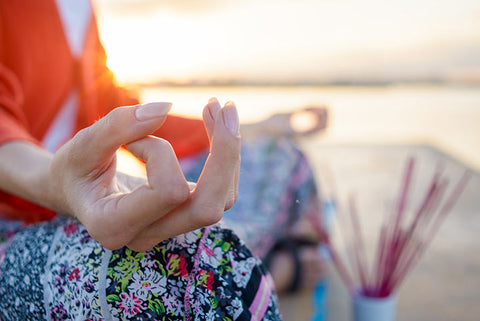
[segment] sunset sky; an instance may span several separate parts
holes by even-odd
[[[162,80],[178,82],[224,80],[271,82],[297,82],[423,80],[439,79],[480,81],[480,0],[391,0],[241,0],[95,0],[101,35],[109,57],[108,65],[114,71],[121,82],[146,82]]]

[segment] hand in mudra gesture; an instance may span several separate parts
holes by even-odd
[[[229,102],[222,109],[216,99],[211,99],[204,109],[203,117],[210,141],[210,154],[199,179],[196,185],[187,183],[179,165],[173,149],[167,141],[149,135],[162,125],[171,106],[169,103],[152,103],[144,105],[117,108],[91,126],[80,131],[55,154],[50,167],[56,202],[65,213],[75,217],[82,222],[92,237],[109,249],[116,249],[125,246],[137,251],[144,251],[153,247],[162,240],[218,222],[222,217],[224,210],[230,208],[236,200],[240,159],[240,141],[238,116],[235,105]],[[146,162],[147,181],[134,188],[124,189],[118,179],[122,179],[122,175],[117,175],[115,151],[123,145],[138,158]]]
[[[242,125],[242,137],[248,139],[266,136],[281,137],[298,138],[308,136],[322,132],[326,129],[328,121],[328,109],[324,106],[307,106],[300,109],[288,112],[276,113],[270,116],[266,119],[258,122]],[[298,120],[304,121],[299,123],[298,125]]]

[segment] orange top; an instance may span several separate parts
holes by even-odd
[[[80,90],[80,100],[76,127],[77,131],[91,124],[117,106],[137,104],[138,100],[125,90],[117,86],[112,73],[106,66],[106,55],[99,39],[96,21],[92,19],[86,36],[83,57],[77,61],[71,54],[56,5],[55,0],[9,0],[0,2],[0,144],[14,140],[23,140],[39,144],[74,85]],[[169,116],[163,126],[154,134],[168,140],[172,145],[178,157],[184,156],[198,152],[208,147],[208,139],[202,120]],[[53,217],[52,213],[0,191],[0,215],[19,218],[29,222],[33,222]]]

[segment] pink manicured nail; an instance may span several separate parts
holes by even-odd
[[[210,98],[207,105],[208,107],[209,112],[212,119],[215,120],[215,118],[218,112],[221,108],[221,107],[217,99],[217,98],[213,97],[215,98]]]
[[[140,121],[145,121],[164,116],[170,111],[172,104],[167,102],[156,102],[154,103],[149,103],[137,106],[135,113],[135,117]]]
[[[223,118],[225,125],[235,137],[239,135],[239,120],[237,110],[233,102],[228,102],[222,110]]]

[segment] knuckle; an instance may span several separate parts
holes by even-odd
[[[194,220],[196,226],[200,227],[212,225],[218,223],[222,219],[224,210],[219,204],[215,203],[204,203],[200,205],[196,205],[192,213],[193,217],[193,222]]]
[[[74,136],[72,140],[74,142],[82,143],[84,142],[88,142],[92,137],[91,138],[92,132],[91,127],[85,127],[77,132]]]
[[[108,119],[110,121],[120,121],[124,113],[125,108],[123,107],[119,107],[112,109],[104,118],[104,119]]]
[[[170,143],[164,139],[153,136],[149,136],[149,140],[147,141],[148,147],[147,147],[149,152],[147,153],[146,157],[150,158],[157,161],[161,160],[163,162],[167,161],[171,163],[173,160],[177,161],[175,155],[174,149]],[[148,158],[147,161],[148,163]]]
[[[91,127],[86,127],[76,133],[72,139],[66,144],[59,149],[58,153],[64,156],[66,161],[71,164],[75,164],[83,162],[85,157],[85,148],[87,148],[92,138]]]
[[[126,245],[127,241],[128,243],[128,238],[123,235],[121,234],[123,233],[107,233],[103,232],[89,231],[90,236],[100,243],[101,245],[107,249],[112,250],[116,250],[121,248]]]
[[[134,236],[134,235],[130,229],[126,228],[121,224],[113,224],[108,220],[102,220],[101,215],[91,224],[85,225],[90,236],[97,241],[104,247],[110,250],[114,250],[119,249],[125,246]]]
[[[107,249],[112,251],[117,250],[125,246],[125,243],[123,242],[119,242],[114,240],[108,239],[104,240],[97,240],[103,247]]]
[[[124,126],[118,126],[118,124],[121,124],[125,122],[122,120],[124,117],[124,113],[122,109],[123,108],[115,108],[98,122],[95,124],[103,127],[102,130],[107,131],[110,136],[111,134],[114,138],[115,137],[119,135],[126,130]]]
[[[168,188],[164,190],[163,200],[162,201],[167,203],[167,204],[172,206],[176,206],[184,202],[188,199],[190,193],[188,185],[185,180],[184,182],[178,182],[171,184],[170,183]]]
[[[78,146],[82,146],[88,144],[89,141],[90,143],[93,138],[94,140],[92,127],[85,127],[79,131],[75,134],[71,141],[73,145],[73,149],[77,149],[74,147]]]
[[[155,140],[155,144],[154,148],[159,152],[163,154],[170,153],[174,154],[174,151],[172,146],[167,140],[160,138],[156,138]]]

